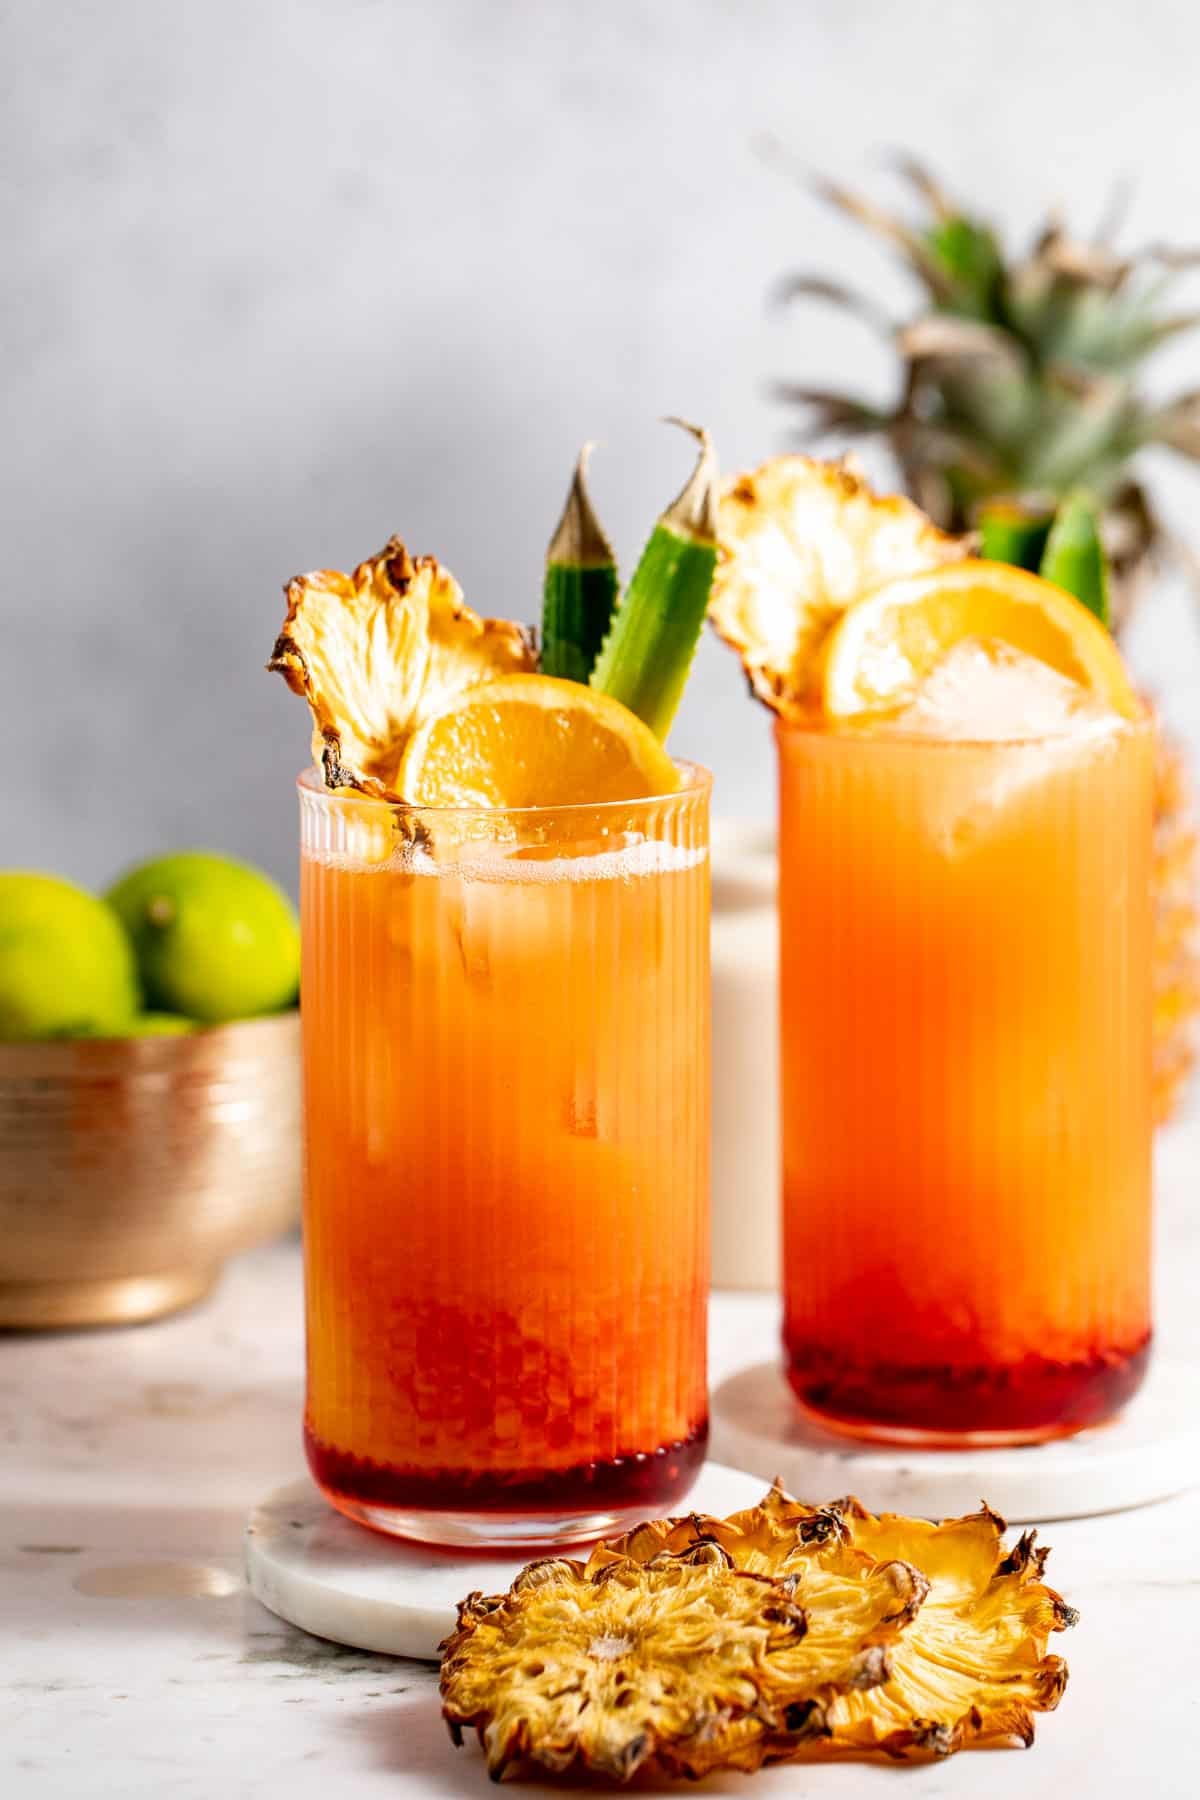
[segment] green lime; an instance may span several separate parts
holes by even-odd
[[[157,858],[128,872],[105,895],[132,939],[149,1007],[178,1013],[200,1023],[215,1023],[277,1011],[295,1002],[299,979],[299,929],[294,909],[284,893],[260,871],[214,852],[184,851]]]
[[[138,1014],[132,1022],[127,1034],[131,1037],[164,1036],[174,1036],[194,1033],[197,1028],[196,1022],[175,1013],[149,1011]]]
[[[129,941],[108,906],[66,880],[42,874],[12,871],[0,873],[0,1039],[21,1040],[68,1036],[123,1035],[141,1004],[134,959]]]

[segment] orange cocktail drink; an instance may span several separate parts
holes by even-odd
[[[308,1122],[305,1233],[308,1340],[307,1447],[313,1474],[332,1503],[371,1525],[440,1542],[545,1542],[668,1509],[690,1486],[705,1449],[708,1106],[708,776],[687,768],[679,791],[662,798],[519,811],[418,809],[326,792],[315,773],[302,781],[303,1019]]]
[[[1155,731],[1109,631],[1104,550],[1088,498],[1074,494],[1021,541],[1021,564],[978,558],[901,496],[878,496],[852,467],[785,456],[737,479],[723,501],[714,618],[776,720],[780,773],[781,1022],[785,1369],[801,1405],[850,1434],[919,1444],[1026,1443],[1069,1434],[1113,1416],[1142,1381],[1150,1347],[1151,1103],[1151,833]]]
[[[1150,875],[1152,730],[1148,722],[1094,713],[1027,741],[971,741],[935,730],[815,729],[779,724],[786,1367],[803,1405],[853,1431],[922,1441],[1024,1441],[1067,1433],[1112,1415],[1140,1384],[1150,1345]]]

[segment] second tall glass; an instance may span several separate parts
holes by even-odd
[[[685,766],[679,792],[651,800],[513,812],[410,809],[324,791],[315,772],[301,779],[303,1007],[308,1155],[305,1242],[308,1348],[307,1450],[315,1477],[334,1506],[377,1528],[439,1543],[530,1545],[592,1534],[667,1510],[686,1493],[704,1456],[707,1431],[705,1332],[708,1265],[708,774]]]
[[[1152,725],[1114,720],[1109,728],[1019,742],[980,743],[780,726],[785,1341],[789,1379],[805,1407],[859,1435],[925,1442],[1026,1442],[1071,1432],[1112,1415],[1140,1384],[1150,1343],[1150,890]]]

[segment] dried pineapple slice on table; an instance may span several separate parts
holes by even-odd
[[[719,502],[718,527],[720,553],[708,614],[717,632],[739,655],[755,694],[785,717],[803,712],[813,704],[821,649],[830,631],[850,604],[892,579],[929,570],[967,556],[968,542],[940,531],[910,500],[896,495],[880,497],[847,462],[827,462],[796,455],[779,457],[731,480]]]
[[[559,1558],[531,1565],[504,1596],[471,1595],[460,1609],[458,1629],[444,1647],[442,1688],[445,1716],[455,1732],[475,1726],[494,1776],[518,1761],[624,1779],[646,1764],[662,1773],[695,1778],[719,1768],[754,1769],[773,1757],[777,1739],[788,1747],[823,1730],[826,1709],[836,1694],[885,1680],[889,1667],[886,1647],[920,1603],[925,1585],[914,1570],[896,1563],[880,1564],[834,1540],[828,1567],[805,1571],[805,1600],[821,1601],[820,1620],[798,1599],[798,1574],[775,1576],[737,1567],[717,1541],[699,1537],[677,1552],[657,1549],[644,1560],[600,1544],[585,1563]]]
[[[725,1768],[744,1771],[820,1751],[944,1755],[971,1742],[1033,1736],[1032,1714],[1057,1705],[1067,1675],[1062,1659],[1044,1654],[1047,1635],[1073,1622],[1073,1612],[1041,1579],[1045,1556],[1028,1535],[1006,1553],[999,1519],[987,1511],[937,1526],[889,1515],[875,1518],[852,1499],[821,1508],[791,1501],[777,1485],[760,1506],[724,1519],[695,1514],[650,1523],[592,1552],[587,1564],[562,1558],[531,1565],[504,1596],[470,1595],[443,1650],[442,1708],[457,1742],[464,1726],[476,1728],[495,1778],[515,1762],[624,1780],[640,1768],[693,1779]]]
[[[836,1711],[846,1696],[868,1692],[889,1679],[898,1639],[915,1618],[929,1587],[919,1570],[900,1558],[876,1559],[853,1548],[838,1528],[801,1541],[793,1531],[784,1539],[771,1532],[769,1551],[758,1545],[755,1530],[729,1532],[724,1521],[696,1518],[678,1521],[668,1540],[679,1548],[655,1550],[645,1565],[650,1568],[663,1556],[704,1556],[739,1571],[784,1581],[805,1613],[806,1629],[801,1641],[781,1649],[774,1663],[783,1703],[758,1714],[730,1720],[721,1733],[696,1732],[663,1760],[670,1772],[695,1778],[714,1771],[736,1769],[748,1774],[767,1764],[792,1758],[802,1746],[828,1738]],[[635,1558],[652,1550],[655,1527],[635,1533],[629,1547]]]
[[[489,1773],[497,1780],[511,1763],[530,1762],[556,1773],[591,1772],[624,1781],[647,1763],[666,1767],[674,1746],[692,1737],[716,1738],[731,1719],[775,1714],[773,1665],[780,1652],[802,1642],[806,1620],[785,1583],[690,1558],[667,1556],[650,1568],[628,1558],[550,1559],[529,1565],[503,1596],[470,1595],[460,1606],[456,1632],[444,1644],[441,1678],[443,1712],[457,1743],[463,1727],[475,1727],[487,1757]]]
[[[380,553],[359,565],[351,575],[325,569],[295,578],[286,588],[287,613],[267,668],[282,674],[293,691],[307,700],[313,719],[313,755],[330,787],[349,787],[378,796],[393,796],[403,751],[416,729],[459,692],[511,673],[534,671],[537,660],[528,631],[513,622],[480,618],[466,603],[455,579],[430,556],[412,558],[399,538],[393,537]]]
[[[924,1598],[909,1613],[888,1652],[886,1678],[865,1688],[851,1684],[825,1709],[824,1730],[807,1732],[830,1749],[880,1750],[897,1757],[916,1752],[944,1755],[974,1741],[1015,1737],[1032,1742],[1034,1713],[1054,1709],[1066,1684],[1067,1670],[1061,1657],[1044,1654],[1048,1635],[1075,1623],[1076,1613],[1041,1578],[1048,1553],[1027,1532],[1010,1552],[1003,1545],[1004,1521],[988,1510],[937,1525],[899,1515],[872,1515],[853,1497],[820,1508],[791,1500],[777,1483],[759,1506],[723,1520],[696,1515],[646,1525],[610,1547],[612,1553],[681,1553],[699,1540],[718,1543],[737,1568],[768,1575],[796,1575],[796,1600],[809,1611],[809,1630],[829,1628],[821,1619],[821,1587],[805,1570],[829,1563],[831,1544],[866,1556],[878,1566],[908,1565],[921,1576]],[[775,1737],[771,1759],[787,1753],[786,1740]]]
[[[1010,1550],[1004,1544],[1005,1521],[984,1506],[978,1513],[936,1524],[892,1514],[873,1515],[852,1497],[839,1505],[852,1544],[876,1558],[906,1554],[929,1580],[929,1591],[918,1620],[896,1648],[888,1681],[868,1696],[848,1695],[838,1703],[831,1720],[833,1740],[838,1745],[880,1749],[897,1756],[922,1751],[943,1756],[968,1744],[1017,1737],[1029,1746],[1034,1740],[1034,1714],[1055,1709],[1066,1686],[1066,1661],[1045,1649],[1049,1635],[1074,1625],[1079,1615],[1042,1579],[1049,1549],[1035,1547],[1035,1532],[1025,1532]]]
[[[918,1569],[927,1582],[927,1594],[915,1618],[893,1648],[888,1679],[867,1693],[850,1693],[838,1699],[828,1713],[832,1747],[884,1750],[894,1756],[920,1751],[944,1755],[970,1742],[1013,1737],[1032,1742],[1034,1713],[1055,1708],[1066,1684],[1067,1670],[1063,1658],[1045,1652],[1047,1638],[1075,1623],[1077,1614],[1042,1579],[1049,1550],[1035,1548],[1035,1533],[1025,1533],[1010,1551],[1003,1542],[1005,1522],[989,1510],[936,1524],[895,1514],[873,1515],[852,1497],[820,1509],[793,1502],[777,1485],[759,1508],[724,1522],[723,1534],[740,1533],[747,1541],[743,1565],[765,1572],[795,1565],[793,1543],[810,1533],[805,1554],[813,1554],[812,1523],[834,1513],[853,1548],[881,1561],[902,1557]]]

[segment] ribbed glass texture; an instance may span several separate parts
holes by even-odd
[[[536,1516],[542,1525],[668,1505],[685,1491],[705,1449],[709,1102],[708,775],[685,767],[680,792],[655,800],[526,812],[415,810],[325,792],[311,775],[301,780],[303,985],[307,1142],[305,1230],[308,1343],[307,1443],[314,1472],[334,1503],[376,1524],[439,1538],[438,1515],[515,1515]]]
[[[781,868],[781,1011],[784,1129],[785,1344],[790,1381],[804,1404],[860,1435],[932,1441],[1029,1441],[1068,1433],[1113,1414],[1141,1382],[1150,1342],[1150,969],[1151,725],[1114,726],[1027,743],[966,743],[780,728]]]

